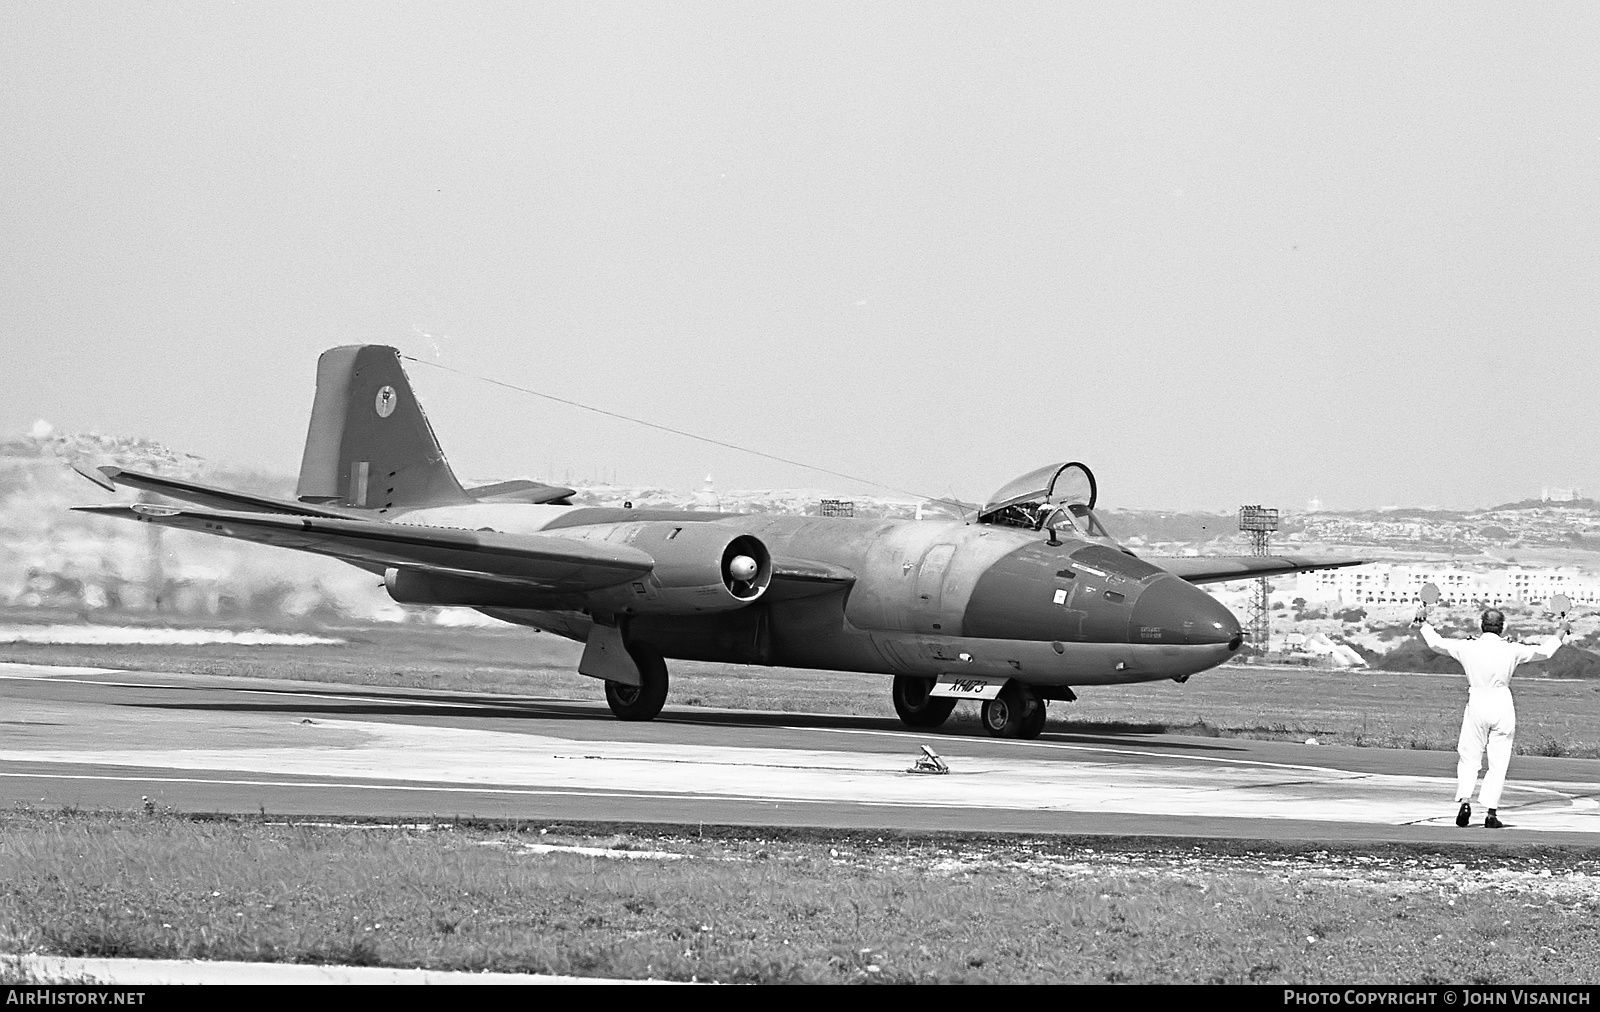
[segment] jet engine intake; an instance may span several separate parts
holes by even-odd
[[[764,595],[772,579],[773,566],[770,552],[758,537],[711,523],[654,522],[640,525],[627,540],[628,544],[649,553],[656,563],[650,573],[629,583],[590,594],[590,600],[599,608],[627,614],[693,614],[734,610],[754,603]]]

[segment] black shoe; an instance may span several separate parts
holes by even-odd
[[[1496,829],[1503,828],[1503,825],[1496,815],[1491,813],[1486,818],[1484,822],[1484,828],[1489,829]]]
[[[1471,817],[1471,808],[1469,802],[1463,802],[1461,805],[1455,820],[1456,826],[1464,828],[1469,824]]]

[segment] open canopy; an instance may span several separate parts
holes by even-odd
[[[1044,467],[1016,479],[997,491],[979,513],[978,522],[1032,529],[1070,530],[1087,539],[1116,544],[1092,510],[1097,498],[1097,486],[1092,472],[1080,462],[1069,462]]]
[[[1081,462],[1068,462],[1049,465],[1026,474],[1008,483],[992,495],[979,514],[979,522],[1038,527],[1037,515],[1042,509],[1048,511],[1058,507],[1078,505],[1092,510],[1097,498],[1097,486],[1092,472]]]

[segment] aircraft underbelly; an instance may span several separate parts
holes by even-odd
[[[892,672],[910,675],[970,674],[993,678],[1014,678],[1025,683],[1043,685],[1115,684],[1179,677],[1208,669],[1226,660],[1231,653],[1225,645],[1132,644],[1124,643],[1070,643],[952,637],[936,637],[874,632],[869,637]]]

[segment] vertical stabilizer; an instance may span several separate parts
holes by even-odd
[[[401,366],[396,348],[363,345],[332,348],[319,358],[315,399],[296,492],[301,501],[340,504],[384,513],[409,508],[471,502],[453,474]]]

